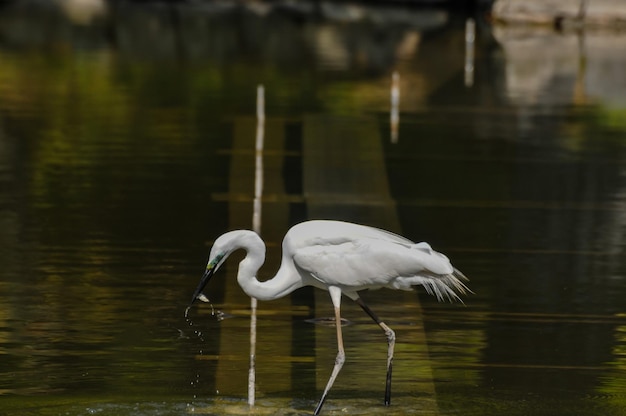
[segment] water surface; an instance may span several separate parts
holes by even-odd
[[[427,240],[469,276],[473,292],[462,305],[439,304],[423,293],[367,292],[363,297],[397,332],[392,408],[382,407],[386,347],[383,334],[356,306],[345,300],[342,313],[352,324],[343,328],[348,360],[325,405],[325,414],[601,415],[626,413],[626,270],[624,256],[626,134],[624,93],[619,49],[621,34],[590,35],[498,32],[479,21],[471,87],[464,73],[464,17],[442,11],[416,11],[400,22],[394,10],[372,11],[379,19],[311,18],[293,14],[195,10],[174,6],[125,7],[87,25],[71,23],[60,14],[26,14],[8,8],[0,21],[3,36],[0,51],[0,260],[0,400],[6,415],[246,414],[249,300],[234,283],[237,260],[229,261],[206,292],[228,319],[218,320],[205,304],[183,314],[200,276],[213,239],[228,229],[251,227],[254,174],[255,95],[257,84],[265,85],[267,109],[264,196],[262,234],[268,245],[268,260],[259,277],[267,278],[278,268],[280,241],[290,224],[321,216],[384,226],[415,240]],[[283,300],[260,303],[256,414],[306,414],[312,411],[330,372],[336,349],[334,328],[309,323],[310,318],[333,315],[327,293],[303,289]],[[397,138],[392,137],[389,114],[391,73],[400,73],[400,119]],[[525,53],[531,41],[551,47],[552,54]]]

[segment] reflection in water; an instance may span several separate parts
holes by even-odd
[[[353,305],[345,303],[347,359],[326,412],[412,414],[623,414],[626,408],[624,214],[624,108],[623,35],[588,31],[581,34],[493,29],[477,18],[473,86],[465,88],[465,19],[448,13],[365,9],[340,14],[333,10],[245,10],[118,3],[89,24],[69,24],[62,14],[29,10],[17,5],[4,5],[0,21],[0,256],[0,394],[7,414],[179,414],[193,408],[224,415],[248,410],[244,399],[249,351],[249,300],[236,285],[233,267],[226,266],[226,278],[213,282],[215,307],[230,317],[219,322],[208,307],[191,310],[193,326],[182,317],[193,285],[200,276],[212,238],[231,228],[250,228],[254,182],[254,90],[262,82],[266,89],[263,219],[262,233],[268,244],[268,263],[260,272],[261,280],[277,271],[281,237],[292,223],[321,216],[361,221],[394,229],[447,253],[471,279],[474,292],[463,308],[440,304],[415,293],[374,292],[363,295],[397,332],[393,406],[380,407],[386,349],[381,332]],[[335,353],[334,329],[307,323],[309,317],[333,315],[326,294],[304,289],[285,299],[258,305],[257,411],[297,415],[313,407]],[[390,142],[389,87],[394,70],[399,74],[398,142]]]

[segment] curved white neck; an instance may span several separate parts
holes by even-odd
[[[265,256],[266,248],[264,242],[255,234],[256,238],[251,238],[241,242],[241,248],[247,251],[246,257],[239,264],[237,279],[239,284],[248,296],[261,300],[271,300],[280,298],[290,293],[294,290],[302,286],[301,281],[290,259],[284,257],[279,270],[273,278],[262,282],[257,279],[256,275],[265,260]]]

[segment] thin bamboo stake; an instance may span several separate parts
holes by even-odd
[[[265,114],[264,105],[264,87],[260,84],[257,88],[257,126],[255,148],[255,184],[252,221],[253,227],[253,231],[260,235],[261,231],[262,198],[263,188],[263,159],[264,137]],[[252,407],[255,403],[256,362],[256,346],[257,308],[257,298],[251,298],[250,347],[250,361],[248,379],[248,404]]]
[[[468,18],[466,22],[465,33],[465,55],[464,76],[465,86],[469,87],[473,86],[474,80],[474,66],[475,34],[475,22],[472,18]]]
[[[390,98],[391,103],[390,112],[390,134],[392,143],[398,143],[399,112],[400,92],[399,84],[400,80],[399,72],[393,72],[392,76],[392,80]]]

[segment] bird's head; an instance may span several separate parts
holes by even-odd
[[[193,295],[190,306],[198,299],[207,299],[202,292],[210,280],[213,275],[230,255],[239,248],[247,248],[253,242],[250,240],[260,240],[257,234],[251,231],[243,230],[239,230],[226,233],[219,237],[214,243],[210,252],[209,259],[203,275]]]

